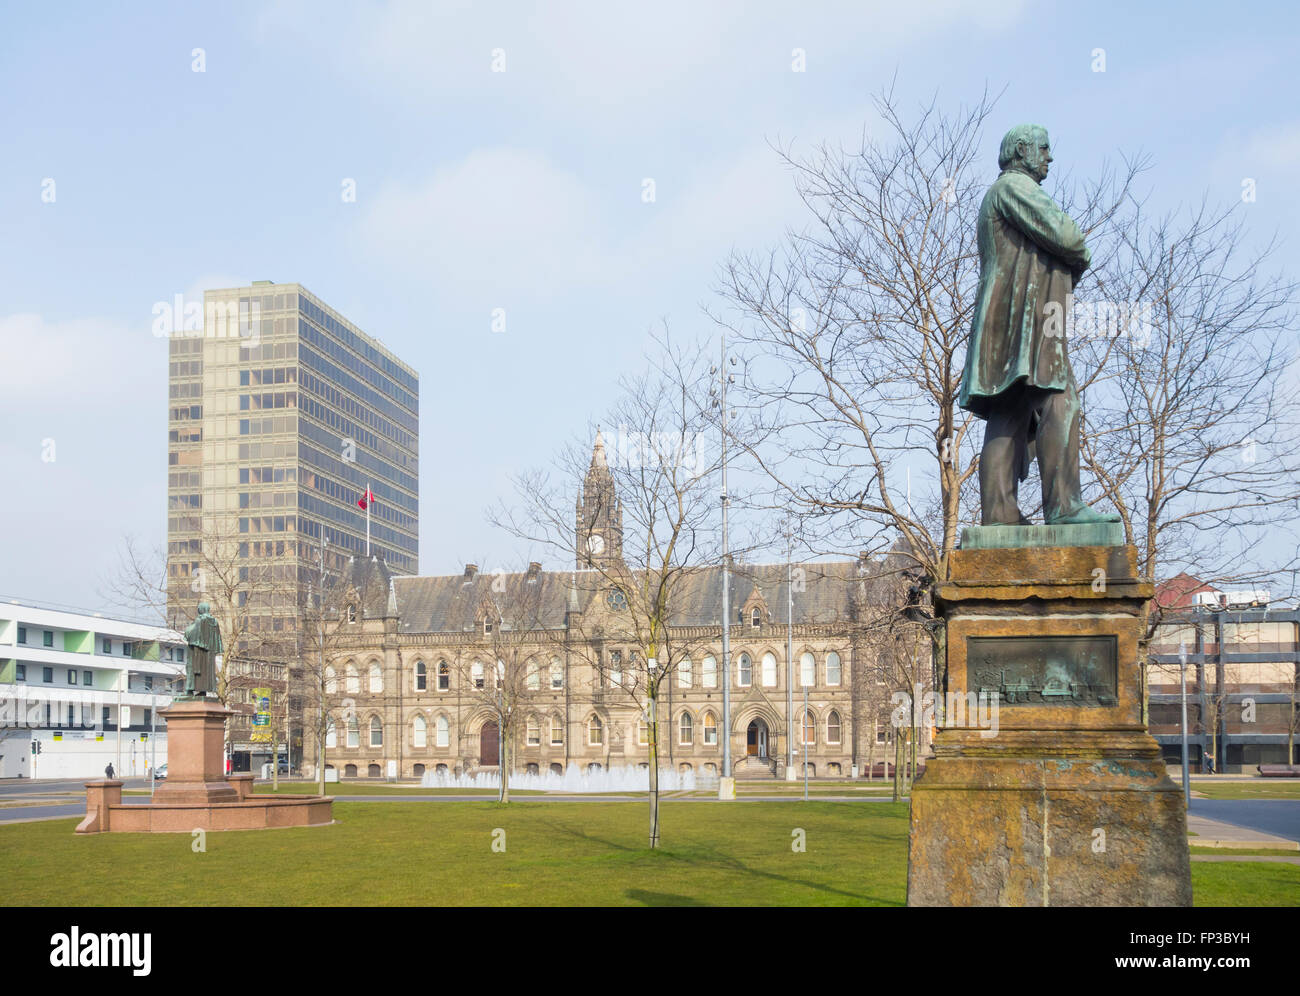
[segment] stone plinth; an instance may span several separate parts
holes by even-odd
[[[936,609],[947,622],[947,704],[967,708],[950,710],[934,737],[934,755],[912,790],[908,886],[908,905],[1191,905],[1185,809],[1181,792],[1167,776],[1159,747],[1143,726],[1136,650],[1152,585],[1136,575],[1136,550],[1130,546],[1094,546],[964,549],[953,553],[951,579],[936,590]]]
[[[87,814],[77,829],[78,833],[119,832],[192,832],[196,830],[239,830],[326,825],[332,822],[332,800],[321,795],[254,795],[252,774],[224,775],[224,722],[232,712],[214,701],[180,701],[160,712],[168,721],[168,779],[156,785],[152,800],[146,805],[123,805],[121,780],[104,780],[87,783]]]
[[[215,701],[178,701],[158,713],[167,719],[168,751],[168,778],[155,787],[154,802],[172,804],[206,804],[239,801],[239,794],[235,786],[229,783],[225,774],[224,741],[225,720],[234,713]]]

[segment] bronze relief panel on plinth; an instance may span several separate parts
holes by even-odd
[[[1114,706],[1118,703],[1118,652],[1116,636],[1095,636],[967,637],[967,691],[990,697],[996,694],[1002,703],[1019,705]]]

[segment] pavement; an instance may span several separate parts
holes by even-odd
[[[1188,813],[1188,830],[1197,835],[1189,841],[1196,846],[1232,848],[1272,848],[1300,851],[1300,800],[1214,800],[1193,798]]]

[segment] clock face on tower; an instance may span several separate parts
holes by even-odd
[[[604,538],[598,533],[592,533],[587,542],[588,552],[593,555],[600,555],[604,550]]]

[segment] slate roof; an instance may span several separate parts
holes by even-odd
[[[399,576],[393,578],[400,620],[399,633],[477,632],[484,606],[492,602],[500,608],[516,607],[513,620],[509,611],[503,612],[503,630],[533,628],[525,622],[549,629],[562,628],[571,602],[585,612],[593,599],[606,596],[608,586],[597,570],[539,571],[531,582],[526,573],[457,575],[425,577]],[[852,595],[859,577],[857,561],[803,564],[796,567],[794,603],[794,623],[847,623],[853,618]],[[764,565],[736,564],[731,570],[731,602],[734,622],[739,623],[741,611],[756,585],[771,615],[765,624],[787,624],[787,566],[783,563]],[[720,567],[701,568],[682,581],[672,626],[721,626],[722,596],[722,572]]]

